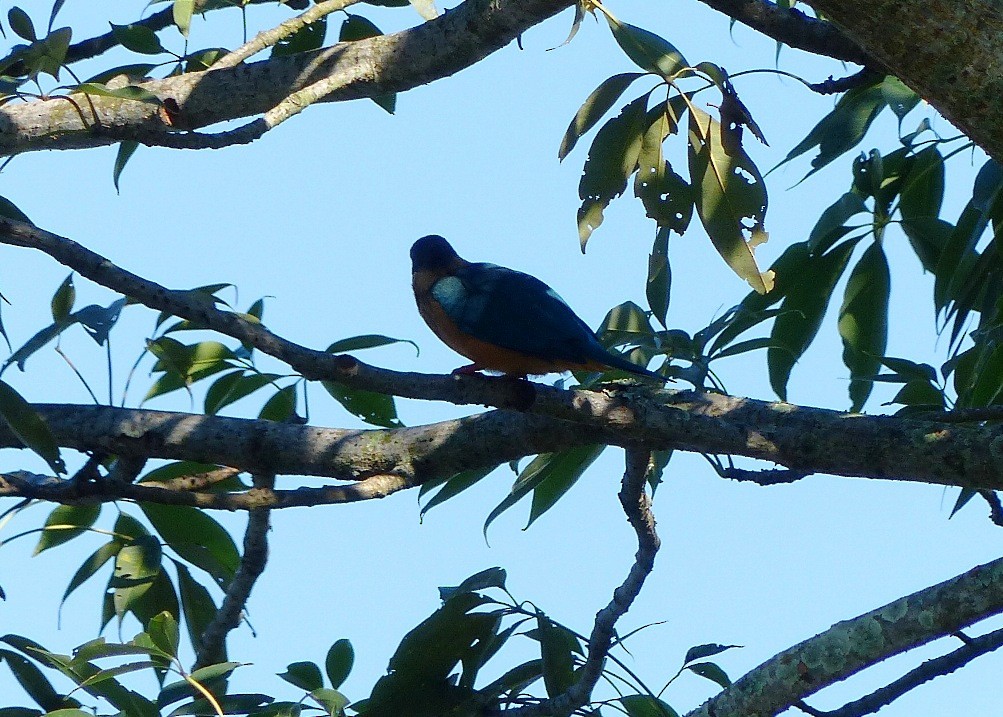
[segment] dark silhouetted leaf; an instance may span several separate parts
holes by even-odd
[[[647,695],[638,694],[625,696],[620,699],[620,703],[629,717],[679,717],[677,712],[669,705],[660,699]]]
[[[503,568],[493,567],[479,572],[465,579],[460,585],[453,587],[439,587],[440,600],[445,601],[460,593],[473,592],[493,587],[505,588],[506,572]]]
[[[310,691],[323,687],[322,675],[319,667],[312,662],[306,661],[302,661],[289,664],[285,672],[277,674],[279,677],[288,682],[309,692]]]
[[[870,377],[877,373],[886,348],[888,325],[888,305],[890,290],[890,276],[886,258],[880,243],[874,242],[864,253],[852,271],[846,287],[838,323],[838,329],[844,345],[843,362],[850,369],[851,379],[849,390],[851,401],[851,411],[860,411],[874,386]]]
[[[574,148],[580,138],[596,125],[601,118],[611,109],[613,105],[633,81],[644,75],[640,73],[621,73],[606,79],[592,92],[579,109],[566,131],[561,143],[558,154],[559,160],[563,160]]]
[[[214,519],[204,512],[192,507],[141,502],[140,506],[154,528],[168,546],[183,559],[209,573],[221,587],[225,588],[232,579],[239,565],[240,558],[236,545],[227,531]]]
[[[166,52],[159,39],[153,31],[146,26],[137,24],[119,26],[112,24],[112,32],[117,42],[127,49],[142,54],[158,54]]]
[[[120,187],[119,183],[122,172],[131,157],[132,157],[139,145],[138,141],[130,140],[126,140],[119,143],[113,168],[113,184],[117,193],[120,193]]]
[[[327,25],[327,18],[323,17],[313,22],[306,24],[294,33],[279,41],[272,49],[272,57],[287,56],[317,49],[323,46],[326,35]]]
[[[349,639],[340,639],[333,643],[328,651],[325,662],[325,670],[332,687],[336,689],[342,685],[350,673],[354,663],[354,650]]]
[[[43,458],[54,472],[61,475],[65,470],[65,466],[60,456],[59,448],[47,424],[32,406],[15,390],[0,379],[0,418],[23,444]]]
[[[369,424],[385,427],[396,427],[402,425],[398,419],[394,397],[360,389],[356,389],[335,381],[321,381],[324,387],[333,398],[352,414]]]

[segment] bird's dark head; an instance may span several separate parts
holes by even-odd
[[[417,240],[413,245],[410,251],[414,271],[433,270],[440,270],[449,267],[460,258],[449,243],[442,237],[438,235],[428,235]]]

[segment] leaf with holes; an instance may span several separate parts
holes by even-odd
[[[754,248],[767,240],[768,236],[764,228],[765,214],[768,202],[765,184],[759,170],[743,150],[729,155],[722,144],[722,125],[700,109],[693,107],[690,111],[689,136],[689,164],[697,212],[714,246],[732,269],[759,293],[767,293],[773,286],[773,273],[760,272],[753,255]]]

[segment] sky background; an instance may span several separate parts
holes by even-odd
[[[423,325],[412,302],[408,248],[422,234],[442,233],[465,258],[519,268],[546,280],[594,327],[614,304],[630,299],[644,305],[644,282],[654,226],[631,196],[615,201],[582,256],[575,223],[578,182],[588,142],[559,164],[556,152],[566,125],[589,92],[609,75],[634,69],[603,24],[587,19],[573,43],[550,51],[566,37],[573,13],[567,11],[470,69],[400,96],[393,117],[369,101],[314,106],[250,146],[195,152],[140,148],[124,171],[119,195],[112,185],[113,148],[19,156],[0,175],[0,191],[45,229],[70,237],[129,270],[175,289],[232,281],[240,309],[267,294],[264,322],[285,338],[319,349],[350,335],[380,333],[416,341],[422,353],[404,344],[359,354],[363,360],[397,370],[446,373],[462,362]],[[629,664],[656,690],[675,672],[690,645],[712,642],[743,645],[716,660],[733,677],[828,627],[999,556],[1003,536],[977,501],[948,521],[957,491],[926,485],[812,476],[793,485],[765,488],[721,480],[700,456],[676,455],[654,504],[663,546],[653,575],[619,630],[665,621],[631,638]],[[321,662],[334,639],[351,638],[358,662],[343,691],[355,700],[366,696],[403,634],[438,607],[437,589],[494,564],[508,568],[510,591],[585,634],[630,565],[636,545],[616,500],[623,452],[610,448],[560,504],[524,532],[528,504],[509,511],[482,537],[483,520],[509,490],[514,475],[506,468],[419,520],[415,491],[364,504],[274,511],[269,565],[247,605],[256,636],[245,626],[230,634],[230,657],[254,664],[237,670],[236,686],[299,698],[273,675],[295,659]],[[71,573],[106,537],[90,534],[33,559],[34,536],[0,545],[0,633],[19,632],[64,653],[96,635],[106,571],[69,598],[57,627],[57,605]],[[620,19],[666,35],[692,63],[712,60],[731,71],[774,66],[775,44],[692,1],[611,0],[609,7]],[[724,266],[695,219],[687,235],[672,240],[673,291],[668,324],[693,333],[742,299],[748,287]],[[803,183],[807,158],[770,174],[769,242],[757,252],[764,269],[789,244],[804,239],[823,208],[849,187],[851,153]],[[777,164],[833,104],[790,80],[760,73],[735,82],[771,145],[746,145],[762,170]],[[894,230],[885,241],[894,274],[888,354],[940,364],[946,347],[935,340],[931,287],[902,235]],[[49,299],[68,271],[44,255],[0,246],[0,289],[13,305],[4,307],[3,320],[15,348],[49,320]],[[990,655],[899,700],[881,715],[986,714],[997,707],[1001,655]],[[819,338],[793,372],[788,397],[797,403],[845,410],[847,382],[832,306]],[[89,403],[89,396],[63,361],[49,348],[3,377],[32,401]],[[944,643],[888,662],[809,700],[817,708],[834,709],[958,644]],[[131,306],[113,334],[116,396],[157,315]],[[720,361],[717,367],[730,393],[772,400],[763,353]],[[71,0],[59,18],[81,39],[140,16],[141,3],[117,3],[113,17]],[[223,11],[193,24],[191,47],[241,43],[240,14]],[[104,396],[104,353],[78,330],[65,335],[61,347]],[[956,219],[982,157],[967,155],[954,160],[944,218]],[[853,70],[785,48],[778,66],[814,81]],[[664,696],[681,714],[715,693],[717,686],[692,674],[679,679]],[[473,409],[401,400],[400,417],[411,426],[466,414]],[[311,423],[338,427],[362,426],[316,387],[311,389]],[[413,11],[353,7],[389,32],[417,23]],[[895,149],[895,122],[888,112],[861,148]],[[3,529],[0,539],[39,525],[50,508],[36,505]],[[19,451],[0,451],[0,470],[43,470],[41,463]],[[77,278],[78,305],[111,302],[114,295]],[[251,28],[272,26],[289,12],[251,7]],[[30,703],[17,697],[6,667],[0,667],[0,705]],[[191,410],[187,397],[180,393],[148,402],[150,409]],[[128,405],[136,405],[150,383],[149,360],[135,378]],[[256,415],[265,394],[232,406],[227,415]],[[879,385],[866,410],[881,413],[893,390]],[[245,516],[216,514],[240,543]],[[923,106],[905,119],[906,132],[931,112]],[[50,4],[25,7],[44,26]],[[99,525],[109,529],[117,509],[106,505]],[[163,42],[178,50],[182,39],[170,29]],[[294,488],[304,480],[282,475],[279,487]],[[139,627],[126,620],[121,636],[130,639]],[[955,134],[946,121],[934,119],[943,135]],[[487,668],[488,678],[517,662]]]

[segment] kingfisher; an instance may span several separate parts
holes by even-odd
[[[419,313],[435,334],[449,347],[474,362],[454,370],[453,374],[472,374],[483,369],[521,377],[576,370],[597,371],[616,369],[664,382],[666,378],[631,362],[621,355],[608,351],[589,327],[550,286],[529,274],[487,263],[474,263],[463,260],[442,236],[430,235],[418,239],[411,248],[413,288]]]

